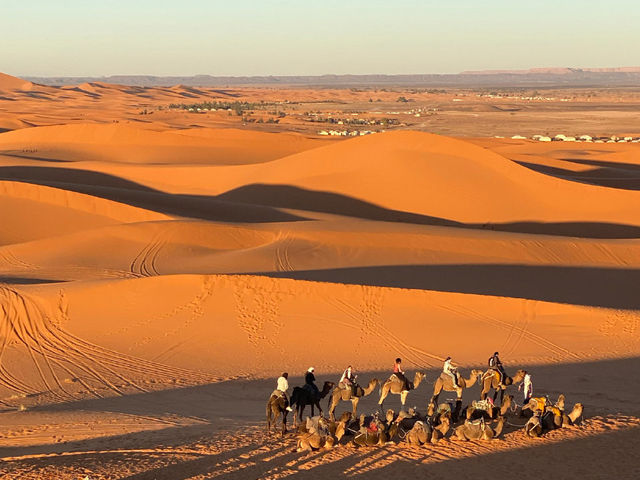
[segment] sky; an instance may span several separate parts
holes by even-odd
[[[3,37],[0,52],[0,72],[21,76],[105,76],[115,74],[180,75],[279,75],[456,73],[468,70],[521,69],[540,67],[599,67],[640,66],[640,0],[537,0],[526,2],[515,0],[186,0],[22,0],[18,1],[0,0],[0,31]]]

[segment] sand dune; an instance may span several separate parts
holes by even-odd
[[[33,85],[31,82],[15,77],[5,74],[0,72],[0,91],[7,90],[26,90],[32,87]]]
[[[76,478],[79,464],[103,476],[189,478],[217,473],[276,478],[303,471],[318,477],[390,472],[407,475],[406,465],[430,474],[442,464],[465,466],[509,457],[525,463],[537,448],[559,449],[572,456],[571,441],[592,450],[612,435],[630,449],[636,444],[640,413],[636,406],[637,386],[628,380],[638,368],[640,306],[636,289],[640,278],[640,193],[637,183],[637,145],[559,145],[497,139],[461,139],[410,131],[395,131],[335,142],[297,134],[202,128],[170,129],[163,121],[95,124],[76,118],[55,126],[30,127],[13,118],[0,127],[14,129],[0,134],[0,397],[4,418],[0,436],[0,475],[13,472]],[[500,351],[510,373],[521,366],[533,371],[536,393],[584,402],[588,417],[580,427],[554,432],[536,445],[511,425],[500,442],[405,449],[402,445],[361,452],[346,446],[307,456],[292,453],[293,439],[267,441],[261,432],[266,395],[273,389],[273,378],[287,369],[294,387],[311,364],[321,381],[336,379],[347,364],[354,364],[362,378],[385,377],[398,354],[410,371],[427,371],[427,386],[410,393],[409,401],[423,408],[444,358],[451,354],[464,371],[482,366],[494,350]],[[69,101],[99,102],[117,119],[106,97],[191,98],[210,92],[182,86],[156,90],[92,83],[50,90],[31,89],[36,96],[68,95]],[[360,403],[364,412],[376,409],[375,393]],[[23,88],[16,79],[2,77],[0,88]],[[622,476],[634,468],[619,460]],[[265,458],[252,465],[253,454]],[[399,409],[397,397],[388,404]]]
[[[24,149],[36,153],[39,158],[54,160],[75,161],[101,161],[131,163],[170,164],[246,164],[263,162],[326,144],[327,141],[312,139],[292,134],[269,134],[232,130],[211,131],[207,130],[189,130],[178,132],[158,132],[122,125],[76,124],[15,130],[0,135],[0,153],[24,153]]]

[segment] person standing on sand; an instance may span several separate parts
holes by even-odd
[[[315,383],[314,367],[309,367],[305,375],[305,385],[308,385],[311,390],[314,394],[319,396],[320,392]]]
[[[289,405],[289,399],[287,393],[289,387],[288,382],[288,372],[284,372],[277,380],[277,386],[276,390],[282,393],[287,403],[286,410],[290,412],[293,411]]]
[[[519,385],[518,390],[523,390],[524,398],[523,406],[527,404],[531,398],[533,394],[533,388],[532,384],[531,375],[525,370],[525,375],[522,383]]]

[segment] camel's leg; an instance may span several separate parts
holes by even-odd
[[[338,400],[332,394],[331,401],[329,407],[329,414],[330,420],[335,421],[335,417],[334,413],[338,403]]]
[[[502,388],[500,390],[500,405],[502,406],[504,399],[504,394],[505,390],[506,389]]]
[[[357,418],[357,407],[359,402],[359,398],[357,397],[356,397],[352,399],[352,408],[353,406],[352,414],[352,418]]]
[[[288,412],[285,410],[283,413],[283,419],[282,432],[282,436],[284,437],[287,431],[287,416]]]
[[[482,388],[480,398],[481,396],[481,400],[485,400],[491,388],[491,385],[486,385],[488,384],[484,383]]]
[[[319,411],[319,415],[323,416],[323,411],[320,405],[320,401],[318,399],[315,404]],[[313,407],[312,409],[312,414],[313,412]]]
[[[497,388],[494,390],[493,399],[493,403],[495,406],[495,403],[498,393],[499,388]]]
[[[270,431],[271,425],[271,405],[269,404],[267,404],[266,412],[267,420],[267,433],[271,432]]]
[[[381,393],[380,399],[378,403],[379,405],[380,410],[383,411],[383,403],[387,396],[389,391],[389,387],[387,386],[383,386]]]

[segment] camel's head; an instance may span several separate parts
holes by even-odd
[[[572,417],[574,417],[576,419],[582,416],[584,407],[582,403],[576,403],[573,408],[572,413]]]
[[[340,422],[346,423],[350,421],[352,416],[352,412],[348,411],[344,411],[346,412],[343,412],[339,419],[339,423]]]
[[[426,378],[426,374],[422,372],[416,372],[414,378],[414,388],[417,388],[420,383]]]
[[[480,381],[479,380],[483,374],[483,371],[478,369],[474,369],[471,371],[471,375],[476,377],[476,381]]]
[[[508,408],[513,404],[514,396],[510,394],[511,395],[506,395],[503,400],[502,405],[503,408]]]
[[[393,409],[389,409],[386,411],[386,415],[385,417],[387,424],[391,424],[392,423],[394,419],[395,413]]]
[[[335,383],[330,381],[325,381],[323,386],[322,393],[325,395],[335,387]]]
[[[565,398],[564,394],[560,394],[557,401],[556,401],[555,405],[558,409],[563,410],[564,410],[565,406]]]
[[[339,442],[343,436],[344,436],[346,428],[346,422],[339,422],[336,428],[335,437]]]
[[[435,413],[435,404],[432,402],[430,402],[428,406],[427,412],[427,416],[430,417]]]
[[[520,370],[517,371],[515,376],[513,378],[513,384],[515,384],[523,381],[526,374],[525,370],[520,369]]]

